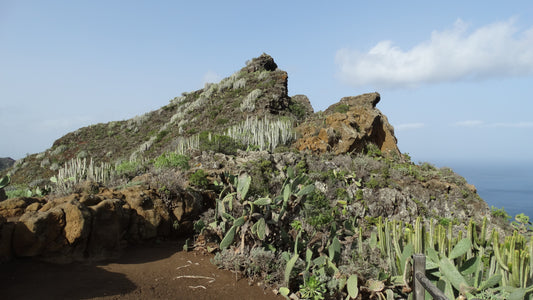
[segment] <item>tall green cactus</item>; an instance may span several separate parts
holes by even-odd
[[[472,298],[476,295],[490,289],[502,290],[503,288],[511,294],[522,296],[533,289],[533,236],[527,240],[517,231],[511,236],[506,237],[501,244],[498,232],[494,230],[491,234],[487,234],[487,218],[483,220],[481,227],[477,227],[473,220],[465,226],[465,232],[461,231],[455,234],[452,225],[444,226],[440,224],[434,225],[434,220],[429,222],[428,231],[425,230],[422,219],[418,218],[413,227],[406,226],[401,222],[378,218],[376,226],[376,233],[371,235],[376,241],[370,243],[376,246],[385,258],[392,257],[390,269],[394,275],[400,275],[405,270],[408,259],[413,253],[423,253],[429,258],[426,262],[426,268],[433,278],[438,278],[433,282],[451,298],[461,294],[468,298]]]

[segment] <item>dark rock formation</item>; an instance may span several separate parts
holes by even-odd
[[[244,69],[245,70],[249,73],[251,73],[263,70],[270,71],[275,71],[278,67],[273,58],[269,55],[265,53],[263,53],[263,54],[256,58],[254,58],[250,61],[249,61]]]

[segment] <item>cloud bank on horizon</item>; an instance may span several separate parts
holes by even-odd
[[[472,127],[495,128],[533,128],[533,122],[523,122],[525,121],[517,122],[498,122],[490,123],[479,120],[466,120],[464,121],[460,121],[453,124],[454,126],[461,127]]]
[[[392,88],[415,87],[424,84],[465,80],[477,80],[490,78],[523,76],[533,74],[533,27],[523,30],[516,28],[514,18],[506,21],[489,24],[470,31],[468,24],[458,19],[450,30],[433,31],[429,39],[418,44],[406,51],[394,45],[393,41],[387,40],[381,41],[365,53],[355,50],[344,48],[337,51],[335,60],[339,70],[339,78],[349,85],[358,87],[368,85],[381,88]]]

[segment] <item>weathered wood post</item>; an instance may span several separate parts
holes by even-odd
[[[443,292],[439,290],[436,286],[432,284],[430,280],[426,277],[425,273],[426,259],[425,255],[421,254],[413,254],[413,262],[413,300],[425,300],[425,291],[426,289],[433,299],[442,300],[448,300],[448,299]]]
[[[425,298],[425,292],[424,288],[421,283],[417,278],[416,274],[419,273],[425,274],[426,257],[422,254],[414,254],[413,257],[413,262],[414,260],[413,267],[413,300],[424,300]]]

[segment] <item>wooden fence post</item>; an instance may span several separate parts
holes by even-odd
[[[416,274],[419,273],[425,274],[426,257],[422,254],[414,254],[413,257],[413,262],[414,260],[413,267],[413,300],[424,300],[425,298],[425,290],[420,281],[417,279]]]
[[[425,273],[426,259],[425,255],[421,254],[414,254],[413,257],[413,300],[425,300],[425,291],[426,289],[433,299],[442,300],[448,300],[448,299],[443,292],[439,290],[436,286],[432,284],[430,280],[426,277]]]

